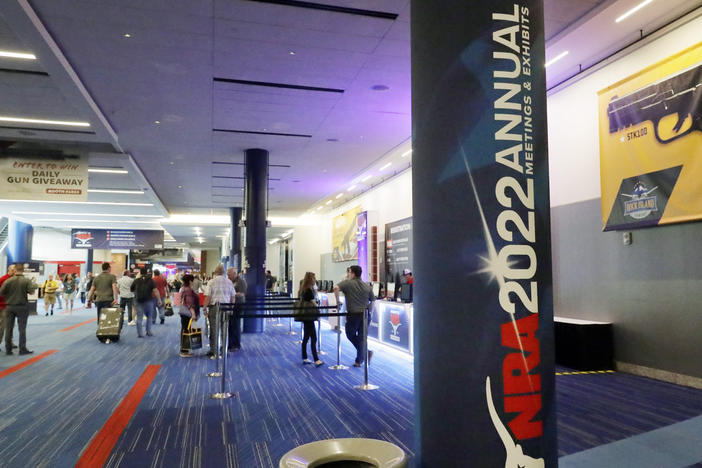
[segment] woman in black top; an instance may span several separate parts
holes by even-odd
[[[300,304],[308,309],[298,311],[299,315],[304,327],[304,331],[302,343],[302,354],[303,364],[310,364],[313,362],[308,359],[307,350],[307,342],[310,341],[312,354],[315,366],[318,367],[324,364],[318,357],[316,346],[317,340],[315,325],[317,317],[313,310],[310,310],[315,303],[316,294],[315,296],[314,286],[316,282],[315,274],[311,272],[307,272],[302,282],[299,294]]]

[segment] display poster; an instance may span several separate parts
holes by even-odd
[[[71,248],[76,249],[163,249],[164,235],[163,231],[155,230],[120,230],[98,229],[72,229],[71,234]]]
[[[356,239],[357,231],[357,215],[362,211],[359,205],[332,219],[332,262],[339,262],[353,260],[357,260],[357,243]]]
[[[599,119],[602,224],[604,231],[628,229],[697,220],[702,219],[702,184],[698,183],[702,175],[702,42],[641,71],[599,92]]]
[[[383,307],[379,318],[382,322],[382,341],[390,345],[409,351],[410,347],[409,320],[405,306],[401,304],[388,304]]]
[[[411,217],[385,224],[385,246],[386,268],[386,282],[391,282],[397,285],[401,284],[402,280],[402,273],[404,269],[412,270],[413,266],[412,251],[413,253],[413,235],[412,218]]]
[[[368,213],[369,212],[365,211],[358,214],[356,218],[356,235],[358,264],[362,270],[362,274],[361,279],[368,282]]]
[[[375,301],[373,306],[370,311],[370,319],[368,323],[367,335],[369,338],[380,339],[379,330],[379,325],[380,315],[378,305]]]
[[[16,200],[71,201],[87,201],[87,194],[89,176],[88,171],[88,157],[78,156],[32,157],[24,156],[20,157],[0,155],[0,190],[1,198]]]
[[[558,466],[556,427],[552,281],[543,6],[542,0],[446,1],[412,0],[412,125],[413,129],[412,220],[414,280],[418,290],[414,297],[414,328],[416,465],[429,468],[454,466],[549,468]],[[404,321],[399,308],[389,313],[391,339],[402,339]]]

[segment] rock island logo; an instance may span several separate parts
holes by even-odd
[[[73,236],[76,241],[76,247],[92,247],[91,241],[93,238],[92,233],[88,231],[76,231]]]
[[[624,215],[629,216],[635,219],[642,219],[649,215],[652,211],[658,211],[657,204],[657,195],[650,196],[658,188],[657,186],[649,190],[642,182],[637,181],[631,194],[620,194],[628,199],[624,201]]]
[[[390,314],[390,319],[389,323],[391,324],[392,328],[392,333],[389,338],[394,341],[400,341],[400,337],[398,333],[398,329],[401,324],[400,313],[391,311]]]

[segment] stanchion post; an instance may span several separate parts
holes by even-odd
[[[340,316],[339,319],[339,324],[335,328],[337,335],[337,364],[335,365],[329,366],[329,369],[334,370],[344,370],[348,369],[348,366],[342,365],[340,363],[340,345],[341,337]]]
[[[293,331],[293,317],[289,317],[289,331],[285,334],[290,335],[296,335],[296,333],[297,332]]]
[[[206,375],[209,377],[217,377],[221,376],[221,372],[219,370],[220,351],[221,347],[220,345],[221,335],[221,327],[218,326],[221,320],[221,308],[218,302],[215,306],[215,323],[217,324],[217,328],[215,331],[215,371],[211,372]],[[206,322],[210,321],[206,318]]]
[[[327,353],[323,351],[322,351],[321,347],[322,337],[322,332],[321,319],[319,318],[317,319],[318,327],[318,331],[317,335],[318,341],[317,339],[318,354],[321,355],[326,355]]]
[[[220,325],[222,339],[222,343],[224,350],[221,377],[221,387],[220,392],[211,394],[211,399],[225,399],[233,397],[233,394],[225,391],[227,358],[228,338],[228,331],[229,313],[224,314],[220,314],[223,320],[219,325]],[[227,331],[225,335],[225,330]]]
[[[376,385],[368,384],[368,359],[369,353],[367,339],[367,327],[368,315],[367,310],[364,310],[363,315],[363,343],[365,355],[364,366],[364,384],[355,387],[356,389],[365,391],[368,390],[374,390],[380,388]]]

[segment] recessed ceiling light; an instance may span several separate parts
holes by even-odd
[[[97,173],[102,173],[121,174],[128,174],[128,171],[123,169],[103,168],[90,168],[89,167],[88,172]]]
[[[328,205],[332,203],[332,200],[328,200],[325,204],[326,205]]]
[[[176,163],[174,161],[170,161],[170,165],[174,165]]]
[[[319,206],[317,209],[317,211],[321,210],[323,207],[324,206]]]
[[[371,87],[372,90],[377,91],[384,91],[389,90],[389,88],[388,86],[379,84],[380,85],[375,85]]]
[[[365,176],[362,180],[361,178],[361,182],[365,182],[371,178],[372,176],[373,175],[369,175]]]
[[[378,169],[380,171],[382,171],[386,169],[391,166],[391,164],[393,163],[389,162],[387,163]]]
[[[92,193],[102,193],[125,194],[144,194],[144,191],[140,190],[130,190],[122,189],[124,190],[112,189],[88,189],[87,192]]]
[[[555,57],[549,61],[545,63],[545,68],[560,60],[569,54],[569,51],[565,51]]]
[[[7,51],[0,51],[0,57],[12,58],[32,60],[36,60],[36,56],[34,54],[28,53],[15,52]]]
[[[343,193],[339,193],[335,198],[336,199],[338,199],[342,197],[343,195]]]
[[[616,19],[615,22],[618,23],[622,21],[636,12],[652,2],[654,0],[646,0],[641,3],[635,7],[631,9]]]
[[[117,214],[95,213],[62,212],[31,211],[13,211],[12,214],[23,214],[42,215],[65,216],[78,216],[121,217],[149,218],[158,218],[163,219],[162,215],[154,215],[132,214]]]
[[[131,34],[127,33],[123,34],[123,37],[128,38],[132,37],[131,36]]]
[[[295,52],[291,50],[289,51],[289,55],[295,55]]]
[[[90,123],[88,122],[73,121],[51,120],[39,119],[25,118],[4,116],[0,116],[0,121],[6,122],[38,124],[53,125],[73,126],[78,127],[90,127]]]
[[[403,158],[407,156],[412,153],[412,149],[411,149],[407,151],[402,154],[401,157]]]
[[[155,120],[154,123],[154,124],[159,125],[161,122],[159,120]]]
[[[179,189],[182,189],[184,187],[181,185],[177,185],[178,190]]]
[[[42,200],[18,200],[0,199],[0,202],[10,202],[17,203],[15,202],[34,203],[41,203],[64,204],[76,204],[99,205],[122,206],[155,206],[151,203],[136,203],[114,202],[97,202],[75,201]]]
[[[358,186],[355,184],[351,186],[346,190],[350,192],[351,191],[353,190]]]

